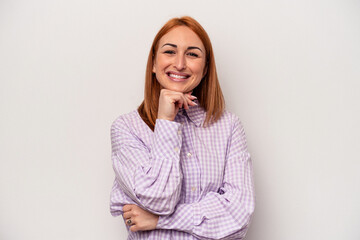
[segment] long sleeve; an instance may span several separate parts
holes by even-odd
[[[113,123],[111,130],[112,150],[112,160],[115,173],[115,182],[112,192],[112,196],[110,208],[113,215],[120,215],[122,210],[122,205],[129,203],[135,203],[152,212],[159,215],[168,214],[172,213],[179,199],[181,188],[182,175],[181,175],[179,154],[182,142],[182,135],[177,133],[181,131],[181,124],[165,120],[156,120],[155,129],[152,135],[152,145],[146,144],[138,136],[134,134],[128,122],[119,119]]]
[[[233,124],[231,138],[229,142],[227,150],[225,171],[222,185],[218,192],[208,192],[200,201],[187,204],[178,204],[173,214],[166,216],[160,216],[157,229],[171,229],[186,232],[200,239],[241,239],[245,236],[255,205],[255,201],[251,159],[247,149],[244,130],[237,117]]]

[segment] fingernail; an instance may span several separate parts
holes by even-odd
[[[197,99],[197,97],[192,95],[190,96],[194,99]]]
[[[198,105],[198,104],[193,101],[192,102],[193,104]]]

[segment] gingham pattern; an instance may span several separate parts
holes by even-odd
[[[112,191],[110,208],[113,216],[122,215],[122,207],[126,204],[136,204],[160,216],[156,230],[133,233],[129,231],[129,239],[152,239],[156,240],[169,239],[183,240],[194,239],[244,239],[255,206],[255,202],[251,160],[247,148],[244,130],[238,118],[227,111],[216,123],[204,128],[203,123],[206,114],[200,107],[196,106],[186,110],[180,110],[174,121],[160,120],[156,121],[154,133],[144,122],[136,111],[121,116],[115,120],[111,128],[113,165],[116,177]]]

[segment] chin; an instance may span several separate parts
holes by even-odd
[[[171,86],[167,88],[165,88],[172,91],[181,92],[183,93],[188,92],[184,87],[178,86]]]
[[[166,80],[164,81],[158,81],[162,87],[163,88],[173,91],[185,93],[187,93],[193,90],[196,86],[193,86],[194,84],[190,82],[185,81],[183,82],[171,82]]]

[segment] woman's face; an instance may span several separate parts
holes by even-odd
[[[206,54],[204,45],[198,36],[189,28],[185,26],[178,26],[171,30],[160,39],[157,52],[154,60],[153,71],[156,75],[157,80],[163,88],[174,91],[186,93],[192,91],[200,82],[204,74]]]

